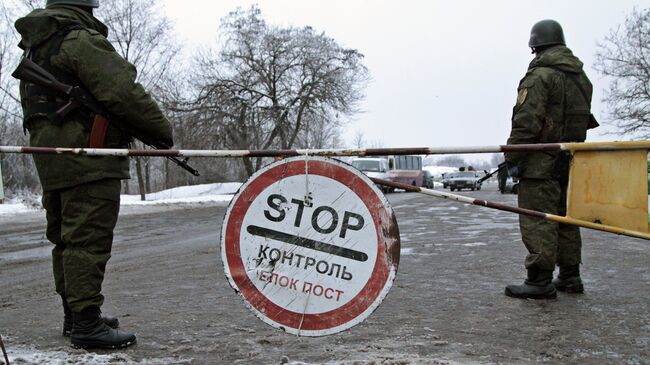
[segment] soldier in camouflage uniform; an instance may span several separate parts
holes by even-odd
[[[525,76],[519,84],[517,101],[513,111],[512,128],[507,144],[523,144],[569,142],[584,142],[587,129],[598,126],[590,111],[592,86],[583,69],[583,63],[566,47],[562,27],[554,20],[543,20],[534,25],[531,31],[529,44],[535,55]],[[529,253],[525,260],[528,276],[523,285],[508,285],[504,293],[510,297],[541,299],[556,298],[556,290],[578,293],[584,292],[579,270],[581,259],[581,240],[579,227],[543,220],[539,218],[520,215],[520,228],[523,241]],[[566,197],[570,156],[557,152],[519,152],[506,154],[506,161],[510,172],[520,178],[518,201],[519,207],[557,215],[566,215]],[[552,282],[555,265],[560,267],[559,277]]]
[[[64,312],[64,335],[71,336],[71,344],[82,347],[111,348],[125,347],[135,343],[135,335],[114,329],[118,326],[117,319],[99,315],[104,299],[101,290],[106,264],[110,257],[114,230],[118,217],[121,179],[129,179],[129,163],[126,157],[57,156],[35,155],[34,159],[43,189],[43,204],[46,210],[47,226],[47,238],[55,245],[52,251],[54,280],[57,293],[62,297]],[[26,55],[63,82],[84,87],[115,116],[148,136],[173,145],[171,125],[153,100],[136,81],[136,68],[120,56],[106,38],[108,28],[93,16],[93,9],[99,6],[98,0],[47,0],[46,9],[38,9],[16,21],[15,25],[22,38],[19,46],[26,50]],[[20,87],[25,129],[29,130],[31,147],[87,147],[94,116],[82,107],[70,113],[60,122],[50,116],[67,102],[65,96],[39,86],[23,82]],[[104,140],[106,148],[125,148],[131,138],[110,126]]]

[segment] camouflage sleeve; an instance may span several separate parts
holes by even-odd
[[[547,88],[542,79],[530,71],[521,81],[518,88],[517,102],[513,110],[511,133],[506,144],[524,144],[539,143],[540,134],[544,126],[544,115],[548,97]],[[523,153],[506,153],[505,157],[508,162],[518,163],[523,157]]]
[[[51,59],[54,65],[78,77],[85,87],[112,113],[131,126],[149,136],[158,140],[167,141],[172,141],[172,129],[170,121],[165,117],[157,104],[152,98],[136,80],[137,72],[135,67],[118,54],[108,40],[97,32],[89,30],[72,31],[62,43],[59,54]]]

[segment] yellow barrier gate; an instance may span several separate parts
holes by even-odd
[[[644,233],[648,233],[648,193],[647,170],[647,150],[634,150],[630,151],[574,151],[570,172],[567,202],[567,216],[575,219],[619,227]]]

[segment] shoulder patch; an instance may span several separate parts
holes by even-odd
[[[523,87],[519,89],[517,99],[517,106],[518,106],[522,105],[525,101],[528,93],[528,89],[525,87]]]
[[[528,94],[528,90],[534,87],[537,78],[530,69],[524,78],[520,82],[518,88],[517,102],[516,106],[522,105],[525,101]]]

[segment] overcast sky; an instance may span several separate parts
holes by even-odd
[[[516,89],[532,57],[527,45],[530,29],[535,22],[549,18],[559,21],[563,26],[567,44],[585,64],[585,71],[594,84],[594,100],[592,111],[600,121],[606,105],[599,102],[608,83],[592,67],[597,44],[613,28],[622,23],[634,7],[648,6],[648,2],[632,0],[553,0],[463,1],[403,0],[399,1],[321,0],[234,0],[204,1],[163,0],[165,13],[174,21],[179,36],[186,44],[189,52],[196,47],[209,47],[214,45],[221,17],[238,7],[248,8],[251,4],[258,3],[266,22],[274,25],[311,26],[333,38],[342,46],[356,49],[363,53],[372,78],[361,106],[363,112],[355,116],[346,128],[344,137],[350,146],[356,131],[362,131],[369,145],[379,143],[384,147],[504,145],[509,134],[511,113],[516,99]],[[615,136],[603,135],[599,130],[589,132],[588,141],[616,140]]]

